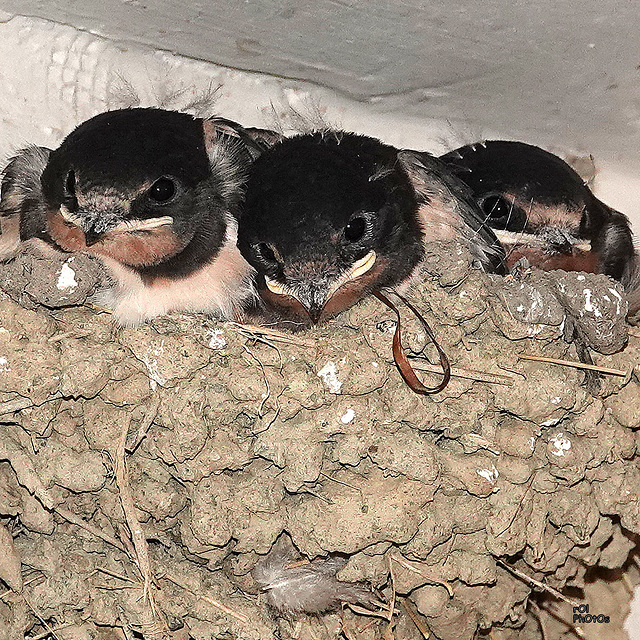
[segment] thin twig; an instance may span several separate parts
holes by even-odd
[[[542,640],[547,640],[546,628],[545,627],[542,616],[542,611],[540,607],[532,600],[529,603],[532,607],[535,612],[539,624]]]
[[[418,615],[413,609],[408,602],[406,598],[401,599],[401,605],[412,621],[416,627],[420,632],[425,640],[429,640],[430,636],[430,632],[429,631],[424,624],[420,619]]]
[[[97,527],[85,521],[68,510],[62,507],[56,507],[55,512],[67,521],[80,527],[106,542],[114,546],[126,554],[129,555],[129,554],[126,548],[120,541],[106,533]]]
[[[449,583],[442,581],[437,580],[413,566],[406,561],[402,558],[391,556],[391,559],[405,568],[425,578],[433,584],[438,584],[444,587],[448,591],[450,598],[454,597],[453,589]]]
[[[523,354],[519,354],[518,357],[522,359],[537,361],[583,369],[596,371],[602,373],[624,377],[628,375],[627,371],[616,369],[602,367],[579,362],[533,355]]]
[[[319,476],[320,475],[334,482],[350,488],[357,491],[361,493],[361,489],[344,481],[334,478],[328,475],[323,472],[319,472]]]
[[[310,489],[306,488],[303,488],[299,490],[304,493],[307,493],[319,499],[320,499],[330,505],[334,505],[334,501]]]
[[[495,535],[496,538],[500,536],[512,526],[523,504],[528,492],[532,485],[535,476],[532,475],[528,482],[524,492],[507,526]]]
[[[392,590],[391,598],[389,604],[388,621],[386,629],[383,635],[384,638],[390,640],[394,637],[393,630],[394,623],[393,622],[393,616],[395,609],[396,597],[395,576],[392,561],[390,556],[387,556],[387,560]]]
[[[450,372],[452,377],[457,377],[481,382],[511,386],[516,382],[514,377],[505,375],[479,371],[471,369],[457,368],[451,367]],[[415,358],[410,358],[413,368],[417,370],[442,375],[442,367],[424,363]]]
[[[77,623],[68,623],[66,624],[60,625],[50,631],[47,631],[31,637],[26,637],[25,635],[25,640],[42,640],[53,633],[54,637],[55,635],[54,631],[58,631],[75,625]]]
[[[23,588],[37,581],[41,581],[46,578],[40,574],[35,577],[23,583]],[[8,589],[0,594],[0,600],[2,600],[6,597],[11,594],[16,593],[13,589]]]
[[[121,574],[115,572],[103,567],[96,567],[95,572],[100,572],[105,574],[119,579],[125,581],[133,583],[140,586],[140,583],[133,579]]]
[[[506,569],[518,577],[528,582],[553,595],[557,598],[569,604],[573,607],[579,606],[579,603],[565,596],[557,590],[531,577],[519,570],[500,559],[497,558],[496,561],[499,565]]]
[[[42,624],[47,630],[47,635],[53,635],[56,640],[60,640],[60,639],[42,616],[38,612],[35,608],[22,592],[21,596],[24,601],[31,610],[35,616],[39,619]]]
[[[144,582],[143,596],[149,604],[152,616],[156,617],[155,603],[151,591],[151,566],[147,541],[136,513],[133,497],[127,475],[125,446],[131,420],[125,418],[122,422],[121,434],[116,447],[116,455],[115,474],[121,503],[127,524],[129,528],[136,556],[135,560]]]
[[[161,577],[166,579],[198,598],[199,598],[225,613],[239,620],[245,624],[249,622],[249,617],[245,614],[236,612],[220,602],[211,598],[210,597],[194,593],[190,588],[179,580],[174,576],[165,573]]]
[[[381,611],[377,611],[373,610],[351,603],[346,603],[345,607],[346,606],[354,612],[360,615],[373,617],[380,618],[386,621],[388,620],[388,612],[386,609]]]
[[[151,402],[140,421],[139,427],[134,440],[132,444],[126,449],[128,453],[133,453],[145,437],[157,415],[160,403],[160,397],[156,396]]]
[[[256,338],[263,336],[267,337],[271,340],[300,346],[311,347],[316,347],[315,341],[309,340],[288,334],[268,327],[234,322],[227,322],[226,324],[237,330],[245,336]]]
[[[0,415],[11,413],[41,405],[34,403],[29,397],[20,397],[1,403],[0,404]],[[55,393],[54,395],[44,400],[42,404],[60,399],[62,397],[60,393]]]
[[[554,619],[566,627],[571,633],[579,638],[586,638],[584,630],[579,626],[573,624],[565,619],[559,614],[551,609],[545,606],[537,606],[540,610],[545,612],[548,616]]]

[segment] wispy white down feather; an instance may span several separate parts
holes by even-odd
[[[289,538],[284,533],[274,545],[271,551],[253,569],[252,576],[264,593],[267,603],[281,615],[292,616],[302,613],[315,614],[339,607],[343,603],[370,605],[375,601],[373,593],[363,585],[338,580],[336,574],[347,562],[346,558],[336,556],[316,559],[311,561],[295,561],[299,556]]]

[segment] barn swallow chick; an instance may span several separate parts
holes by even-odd
[[[441,156],[455,174],[469,186],[487,221],[505,247],[510,267],[523,257],[531,264],[545,270],[560,269],[571,271],[583,271],[606,274],[628,285],[635,271],[636,257],[629,221],[623,214],[607,206],[595,197],[579,175],[566,163],[558,157],[537,147],[519,142],[489,141],[466,146]]]
[[[279,316],[306,324],[330,317],[349,307],[373,291],[388,287],[404,292],[418,276],[425,253],[424,241],[462,239],[480,264],[489,271],[501,271],[504,253],[491,230],[483,225],[480,213],[465,187],[440,161],[425,153],[398,150],[375,139],[350,133],[325,131],[300,135],[282,140],[265,152],[253,165],[247,185],[247,195],[239,232],[239,247],[246,259],[258,272],[257,285],[263,299]]]
[[[37,237],[66,252],[81,252],[99,257],[110,272],[116,285],[105,292],[98,302],[111,308],[118,323],[132,326],[173,310],[208,312],[223,318],[233,318],[254,298],[253,271],[236,248],[238,216],[249,166],[262,149],[261,143],[237,124],[217,118],[203,120],[183,113],[150,108],[111,111],[96,116],[77,127],[55,151],[34,147],[21,151],[5,170],[0,208],[9,217],[8,232],[15,230],[18,217],[21,241]],[[16,242],[9,237],[5,241],[5,256]]]

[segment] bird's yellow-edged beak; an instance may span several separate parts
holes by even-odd
[[[265,275],[265,283],[268,290],[277,295],[291,296],[297,300],[307,311],[314,323],[318,321],[327,302],[341,287],[363,275],[371,269],[376,261],[376,253],[372,250],[363,257],[355,262],[335,280],[329,284],[325,281],[304,283],[293,286],[284,285]]]

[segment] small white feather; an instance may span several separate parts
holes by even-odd
[[[288,536],[283,533],[268,554],[253,569],[252,576],[264,593],[267,603],[281,615],[292,616],[303,613],[316,614],[339,607],[343,603],[369,605],[376,601],[373,593],[363,585],[337,580],[336,573],[346,565],[347,559],[343,557],[331,556],[310,561],[294,561],[299,555]]]

